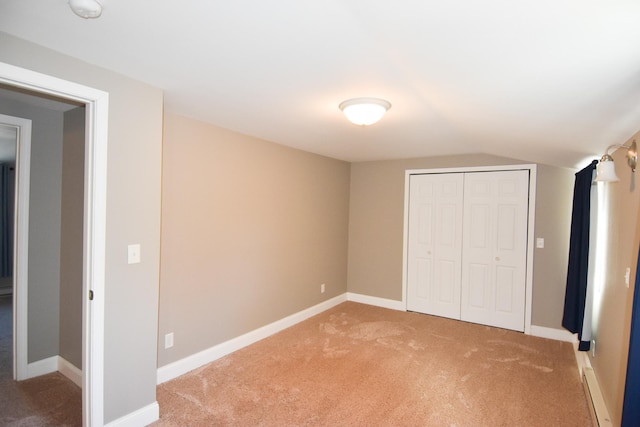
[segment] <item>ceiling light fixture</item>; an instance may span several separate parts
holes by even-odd
[[[626,157],[627,157],[627,163],[634,173],[637,165],[637,145],[634,139],[630,145],[612,145],[608,147],[597,166],[595,182],[617,182],[619,179],[615,171],[615,165],[612,157],[608,154],[611,149],[616,148],[624,148],[628,149]]]
[[[355,98],[344,101],[339,104],[339,108],[345,115],[349,121],[357,125],[364,126],[371,125],[379,121],[391,106],[389,102],[385,100],[376,98]]]
[[[80,17],[87,19],[94,19],[100,17],[102,10],[102,5],[96,0],[69,0],[69,5],[73,12]]]

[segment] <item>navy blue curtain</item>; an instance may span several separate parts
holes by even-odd
[[[597,164],[595,159],[591,164],[576,174],[574,190],[568,269],[562,326],[573,333],[577,333],[580,341],[579,350],[588,352],[590,345],[590,341],[582,341],[582,333],[586,299],[589,256],[589,241],[591,198],[591,189],[593,177],[593,172]]]
[[[0,164],[0,277],[10,277],[12,274],[12,253],[13,249],[11,243],[12,232],[10,222],[10,191],[9,168],[6,164]]]
[[[639,251],[636,269],[636,275],[634,297],[632,313],[631,330],[625,391],[622,418],[622,427],[640,426],[640,395],[640,269],[640,251]]]

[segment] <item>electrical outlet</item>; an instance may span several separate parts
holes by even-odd
[[[324,283],[320,285],[320,292],[323,293],[325,292],[325,285]]]
[[[594,340],[591,341],[592,357],[595,357],[596,355],[596,341]]]
[[[173,333],[169,333],[165,335],[165,349],[167,349],[173,347],[174,343],[174,335]]]

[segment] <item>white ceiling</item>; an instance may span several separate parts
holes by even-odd
[[[339,159],[358,161],[482,152],[567,167],[583,165],[586,157],[599,157],[608,145],[623,142],[640,129],[640,0],[548,0],[526,1],[498,0],[325,0],[321,1],[265,0],[218,1],[214,0],[151,1],[103,0],[104,12],[98,20],[83,20],[72,13],[65,0],[1,0],[0,5],[0,30],[162,88],[165,92],[165,109],[243,133]],[[342,100],[359,96],[385,98],[393,105],[380,123],[363,129],[347,122],[337,107]]]

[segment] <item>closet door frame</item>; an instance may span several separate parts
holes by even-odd
[[[525,305],[524,334],[531,335],[531,329],[533,274],[533,259],[535,247],[535,216],[536,174],[537,168],[535,164],[518,164],[514,165],[506,165],[448,168],[416,169],[405,170],[405,182],[403,244],[402,306],[407,310],[408,263],[408,254],[410,179],[411,175],[478,172],[490,172],[524,170],[529,171],[529,191],[527,249],[525,282]]]

